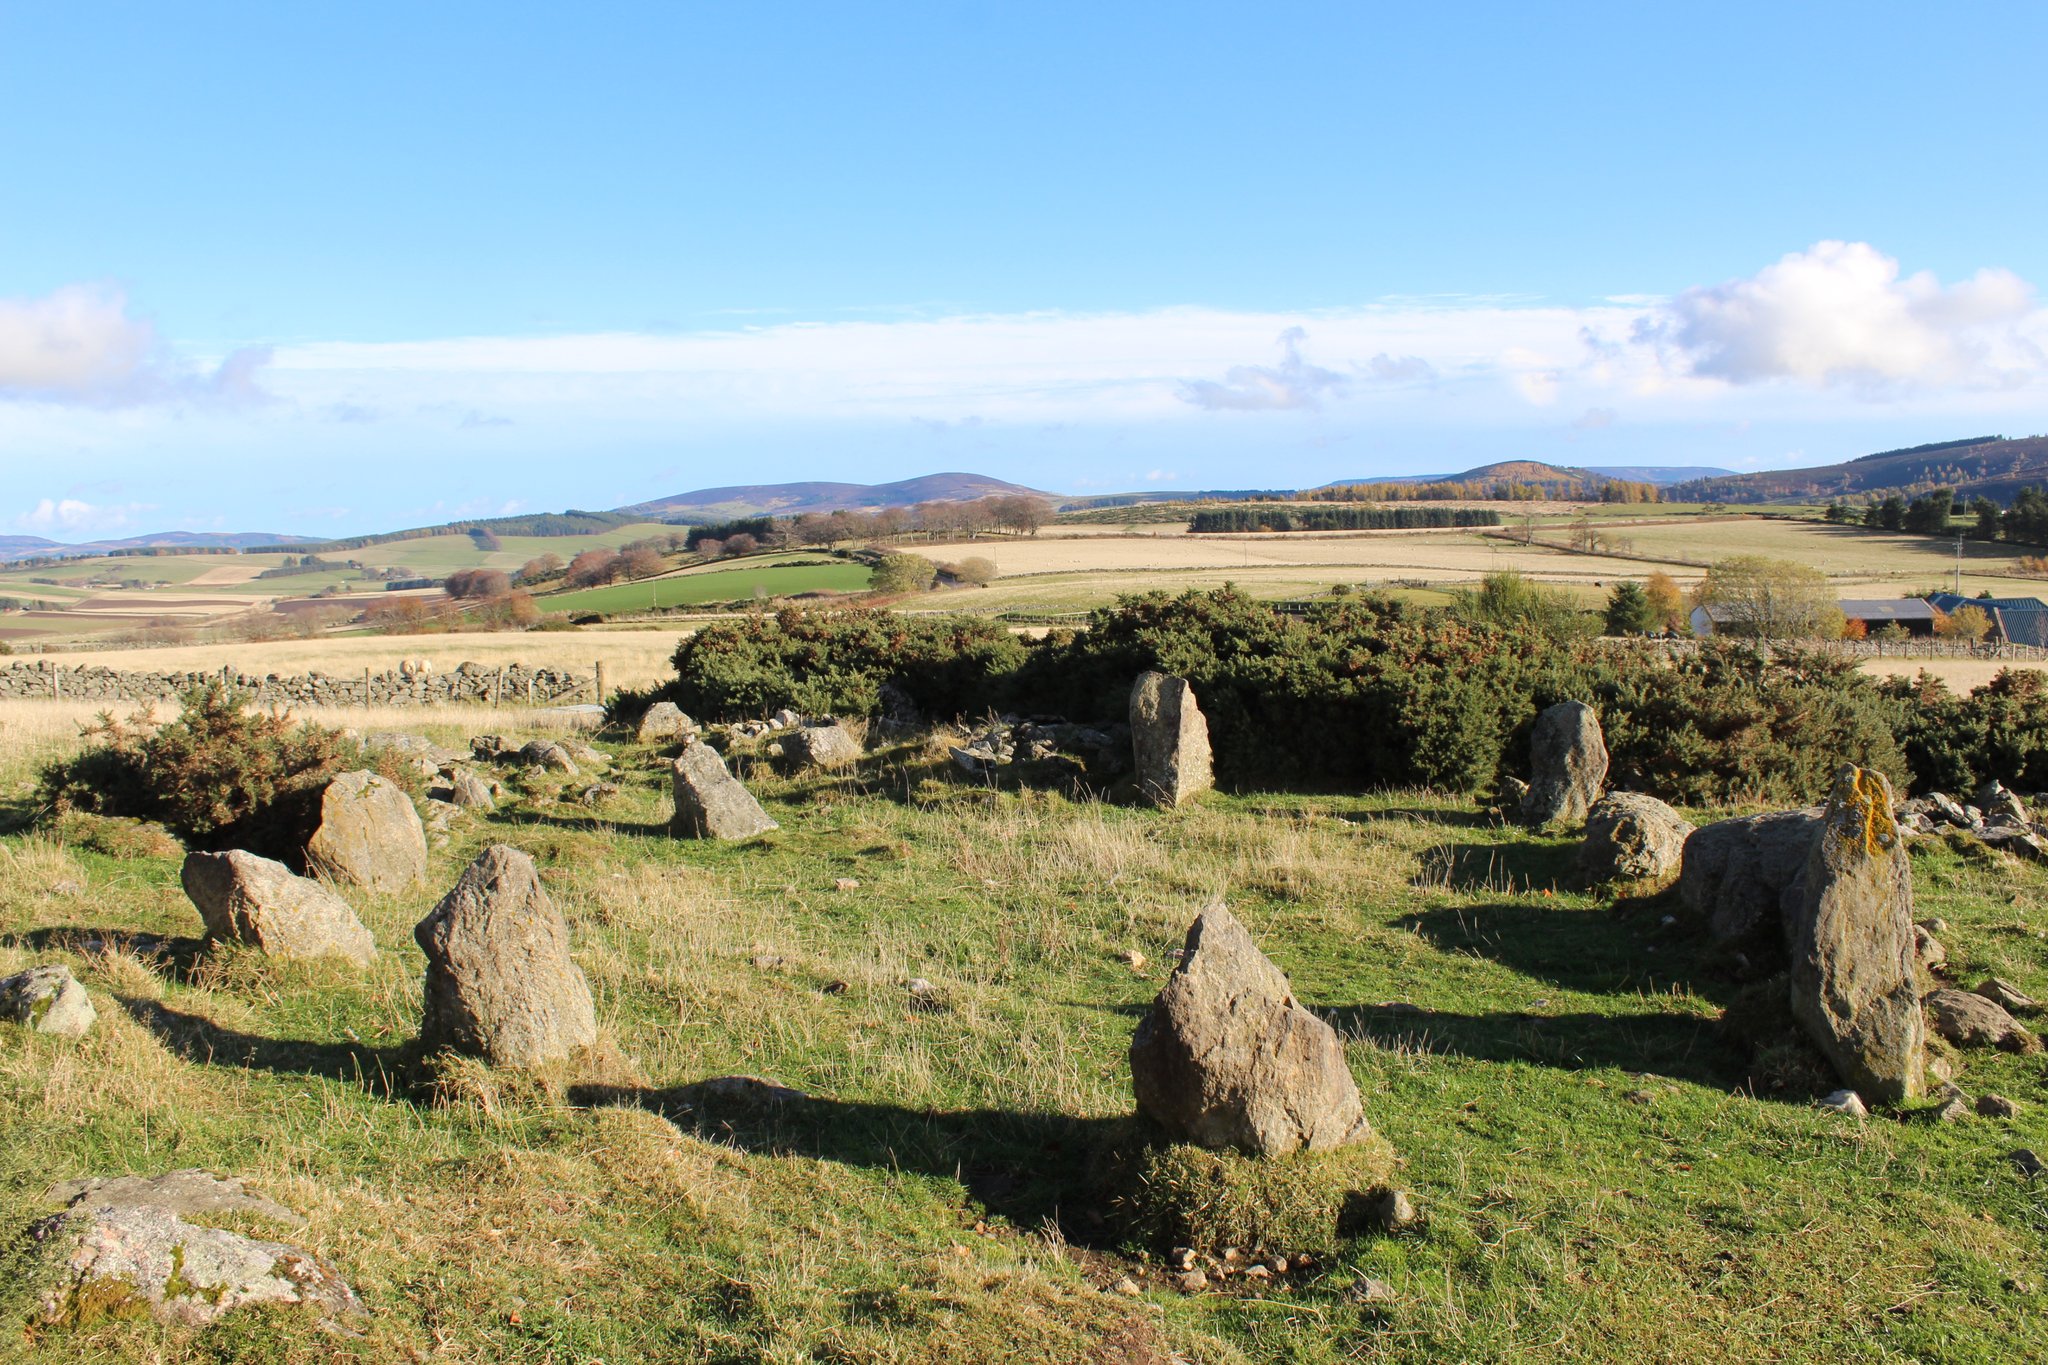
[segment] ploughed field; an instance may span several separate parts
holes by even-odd
[[[2048,1178],[2028,1180],[2010,1154],[2048,1150],[2048,1094],[2041,1057],[1969,1052],[1959,1082],[2018,1101],[2016,1118],[1932,1122],[1932,1101],[1853,1120],[1758,1075],[1715,1022],[1738,988],[1672,897],[1617,901],[1575,888],[1575,838],[1526,834],[1465,803],[1423,795],[1214,794],[1169,813],[991,787],[958,771],[941,741],[884,747],[832,777],[745,772],[780,831],[737,846],[668,837],[668,752],[600,736],[618,792],[581,799],[593,776],[506,769],[507,802],[455,820],[417,894],[345,893],[380,949],[371,967],[292,963],[202,944],[175,855],[72,826],[66,839],[29,824],[32,766],[73,744],[61,727],[23,725],[16,705],[0,744],[0,976],[44,961],[66,964],[88,987],[100,1025],[80,1042],[0,1032],[0,1358],[28,1360],[917,1361],[2020,1360],[2048,1356]],[[1126,1047],[1196,912],[1219,894],[1345,1042],[1345,1058],[1422,1218],[1408,1231],[1350,1233],[1307,1264],[1256,1281],[1216,1263],[1201,1293],[1176,1288],[1169,1252],[1120,1232],[1095,1159],[1132,1109]],[[23,1239],[55,1181],[183,1167],[239,1176],[309,1220],[289,1236],[345,1276],[369,1311],[339,1335],[292,1311],[241,1310],[204,1329],[123,1318],[24,1334]],[[416,1051],[423,960],[411,930],[475,855],[496,842],[533,856],[596,998],[602,1055],[592,1074],[537,1080],[464,1062],[430,1069]],[[2048,874],[1976,843],[1925,838],[1912,853],[1918,915],[1944,918],[1949,977],[1966,986],[1993,974],[2048,997]],[[764,1077],[808,1096],[757,1111],[698,1104],[686,1086],[733,1074]],[[474,725],[424,714],[407,725],[461,749]]]

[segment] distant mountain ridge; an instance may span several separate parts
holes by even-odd
[[[228,533],[201,533],[177,531],[76,543],[63,543],[36,536],[0,536],[0,563],[51,555],[74,556],[96,555],[147,548],[229,548],[242,549],[290,541],[305,544],[325,543],[319,538],[252,532]]]
[[[947,472],[880,484],[814,482],[716,487],[668,496],[616,509],[619,513],[659,519],[675,519],[687,516],[705,520],[764,515],[786,515],[909,506],[935,501],[972,501],[995,495],[1030,495],[1058,501],[1057,495],[983,475],[960,472]]]

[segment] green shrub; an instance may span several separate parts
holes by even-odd
[[[120,723],[104,712],[87,734],[88,746],[74,757],[50,762],[40,772],[39,799],[60,818],[73,811],[158,822],[194,848],[241,848],[275,857],[297,859],[326,782],[338,773],[360,767],[394,767],[366,761],[360,747],[337,731],[293,722],[282,714],[244,710],[243,697],[218,680],[185,696],[178,720],[157,726],[146,712]],[[412,788],[418,781],[396,769],[385,774]]]
[[[806,714],[867,715],[880,711],[883,685],[891,682],[923,713],[945,718],[984,711],[994,702],[1000,681],[1016,671],[1024,656],[1023,646],[1006,630],[991,621],[962,617],[912,618],[875,610],[806,611],[786,609],[775,614],[713,624],[681,642],[673,658],[678,677],[668,690],[670,699],[699,720],[727,720],[764,715],[787,706]]]
[[[1466,793],[1493,791],[1505,774],[1526,771],[1529,733],[1540,710],[1561,700],[1587,700],[1600,712],[1611,757],[1609,785],[1688,804],[1803,803],[1823,798],[1841,761],[1879,769],[1902,786],[1964,790],[1992,776],[2027,790],[2048,789],[2048,687],[2032,672],[2009,673],[1971,697],[1953,698],[1936,684],[1877,683],[1844,660],[1716,639],[1677,655],[1653,643],[1592,640],[1582,633],[1583,614],[1509,582],[1493,583],[1455,609],[1416,607],[1373,592],[1328,599],[1294,616],[1233,590],[1135,596],[1093,613],[1089,630],[1060,632],[1029,648],[984,619],[898,617],[875,611],[795,612],[714,625],[678,647],[669,697],[701,720],[734,719],[790,706],[807,713],[872,714],[881,709],[881,685],[891,681],[921,710],[940,719],[997,709],[1097,721],[1123,718],[1135,675],[1155,668],[1188,678],[1208,719],[1219,781],[1233,788],[1308,786],[1356,790],[1423,787]]]

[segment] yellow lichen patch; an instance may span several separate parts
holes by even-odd
[[[1889,787],[1882,775],[1872,770],[1855,768],[1847,775],[1851,798],[1855,803],[1862,822],[1861,841],[1865,853],[1872,858],[1881,857],[1898,846],[1898,831],[1891,805]]]

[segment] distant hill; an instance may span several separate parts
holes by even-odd
[[[1886,451],[1831,465],[1701,478],[1674,487],[1670,494],[1679,500],[1739,503],[1830,500],[1834,498],[1916,493],[1947,486],[1967,498],[1985,496],[2004,503],[2025,485],[2048,486],[2048,436],[2013,439],[1987,435]]]
[[[1058,500],[1054,495],[983,475],[956,472],[935,474],[889,483],[869,485],[851,483],[815,482],[717,487],[678,494],[618,509],[621,514],[655,519],[712,521],[744,516],[783,515],[908,506],[935,501],[973,501],[987,496],[1024,494]]]
[[[234,533],[199,533],[178,531],[77,543],[64,543],[33,536],[0,536],[0,563],[44,556],[76,556],[95,555],[149,548],[182,549],[242,549],[288,541],[310,545],[325,544],[321,539],[256,532]]]
[[[1372,476],[1334,481],[1324,487],[1377,483],[1415,483],[1512,482],[1536,484],[1558,484],[1612,480],[1668,485],[1734,473],[1717,467],[1689,466],[1612,466],[1566,467],[1535,461],[1519,460],[1493,463],[1461,472],[1399,476]]]

